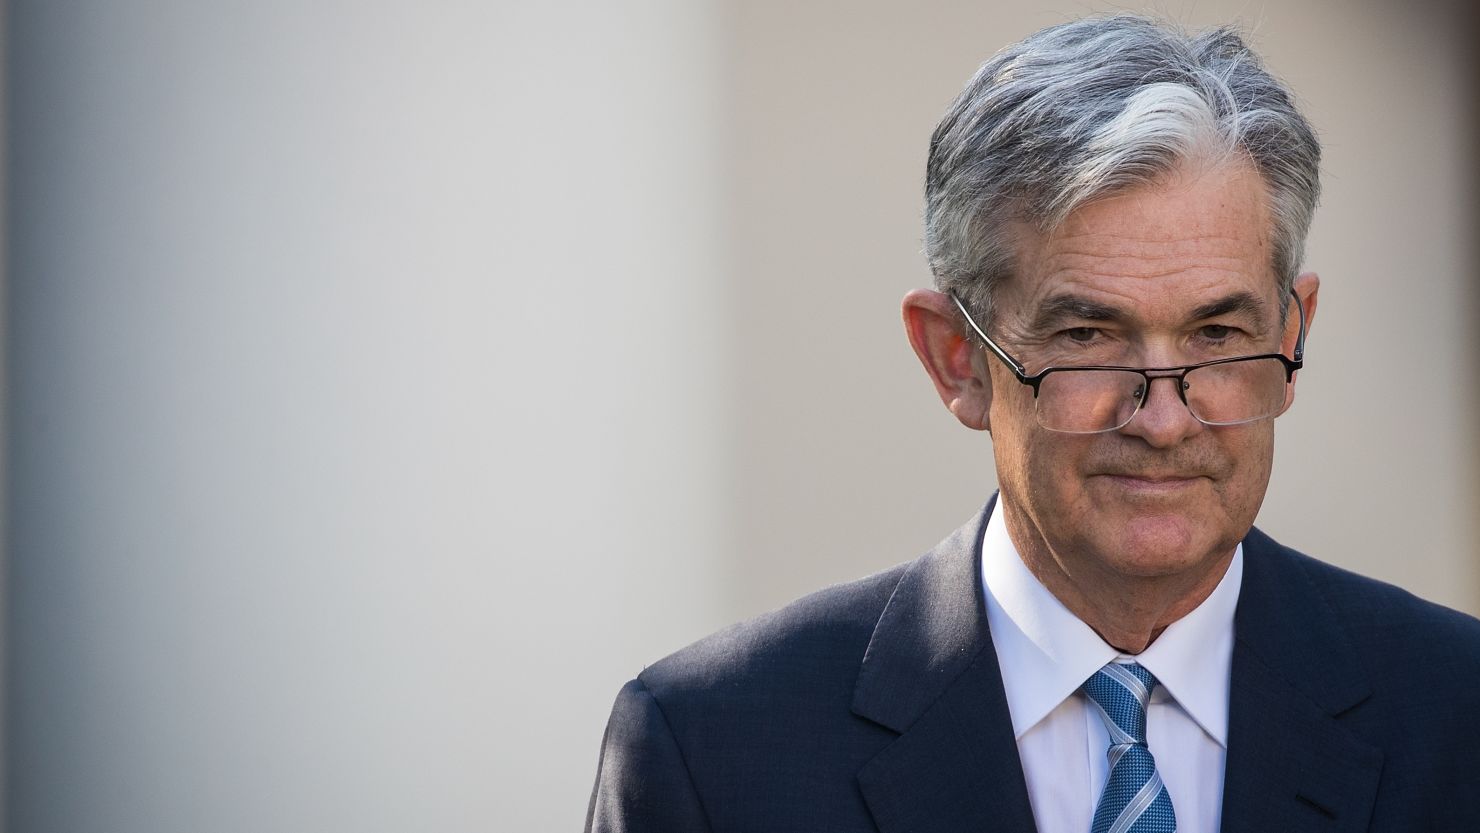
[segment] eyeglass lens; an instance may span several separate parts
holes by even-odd
[[[1129,423],[1147,395],[1147,377],[1136,371],[1064,369],[1046,374],[1039,384],[1036,409],[1039,423],[1047,429],[1072,433],[1092,433],[1113,430]],[[1287,379],[1286,365],[1277,358],[1261,358],[1204,366],[1185,372],[1182,395],[1192,413],[1201,422],[1212,425],[1233,425],[1275,416],[1285,407]],[[1177,384],[1175,377],[1161,385],[1170,388]]]

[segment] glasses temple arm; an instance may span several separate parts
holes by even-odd
[[[952,292],[948,294],[971,328],[981,339],[985,345],[989,349],[1011,369],[1021,379],[1027,378],[1026,369],[1003,350],[979,327],[955,293]]]
[[[1291,297],[1297,305],[1298,315],[1298,332],[1297,341],[1293,349],[1292,360],[1298,364],[1303,364],[1303,360],[1304,346],[1306,334],[1303,304],[1297,294],[1292,291]]]

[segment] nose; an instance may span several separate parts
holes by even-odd
[[[1151,447],[1163,448],[1173,446],[1202,430],[1205,426],[1193,416],[1181,395],[1183,380],[1175,376],[1152,376],[1140,408],[1130,421],[1120,429],[1121,433],[1141,438]]]

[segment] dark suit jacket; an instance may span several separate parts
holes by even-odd
[[[1034,824],[987,621],[979,568],[980,542],[990,503],[980,515],[920,559],[865,579],[821,591],[778,611],[713,635],[650,666],[619,693],[605,736],[586,830],[751,832],[830,831],[1034,831]],[[1244,542],[1244,577],[1236,614],[1222,830],[1228,833],[1292,833],[1296,831],[1480,831],[1480,621],[1314,560],[1252,530]]]

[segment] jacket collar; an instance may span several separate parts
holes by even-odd
[[[1035,831],[1032,814],[997,660],[988,627],[980,573],[982,534],[996,502],[995,496],[978,515],[907,569],[880,617],[862,663],[852,703],[854,713],[900,734],[858,773],[859,785],[882,833],[947,830]],[[1349,733],[1337,717],[1370,696],[1360,657],[1300,556],[1280,546],[1256,529],[1244,540],[1245,570],[1236,617],[1222,827],[1223,831],[1354,831],[1366,829],[1381,767],[1382,753]]]
[[[1229,739],[1224,790],[1222,830],[1231,833],[1262,831],[1360,831],[1368,828],[1383,760],[1382,752],[1351,733],[1339,718],[1372,694],[1361,656],[1310,571],[1328,569],[1278,544],[1256,529],[1245,538],[1245,581],[1235,616],[1235,641],[1230,692]]]
[[[859,772],[858,781],[880,831],[1035,831],[1034,825],[1000,674],[987,625],[979,565],[983,529],[996,501],[994,496],[981,513],[906,570],[881,616],[864,658],[853,698],[853,712],[901,734]]]

